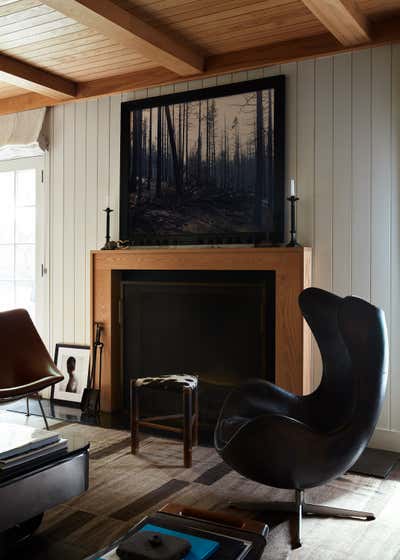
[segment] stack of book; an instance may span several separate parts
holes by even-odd
[[[4,423],[0,423],[0,473],[9,469],[26,465],[34,461],[50,459],[63,454],[67,448],[68,441],[60,437],[57,433],[22,425]]]

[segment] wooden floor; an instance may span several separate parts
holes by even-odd
[[[26,546],[6,558],[53,560],[79,560],[108,544],[121,535],[147,512],[152,512],[165,503],[172,500],[206,509],[224,509],[230,499],[257,501],[291,498],[291,492],[264,487],[249,481],[229,469],[211,448],[199,447],[194,450],[194,465],[192,469],[182,469],[182,447],[176,443],[147,436],[142,444],[140,456],[131,456],[129,448],[130,441],[128,432],[53,421],[51,426],[66,437],[77,433],[91,441],[90,489],[86,494],[46,514],[44,522],[36,537]],[[354,475],[346,475],[323,487],[311,490],[308,494],[309,501],[347,508],[375,511],[378,520],[371,522],[306,518],[304,522],[304,543],[302,548],[292,552],[290,548],[290,523],[288,517],[264,517],[270,525],[271,534],[262,559],[353,560],[400,560],[400,468],[396,468],[386,481]],[[24,415],[2,412],[0,420],[26,422]],[[40,418],[31,417],[28,422],[40,425]]]

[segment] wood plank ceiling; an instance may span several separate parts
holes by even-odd
[[[174,82],[193,76],[210,75],[356,48],[400,40],[400,0],[254,0],[118,0],[0,0],[0,114],[121,91]]]

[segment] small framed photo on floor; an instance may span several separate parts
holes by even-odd
[[[83,390],[87,387],[90,362],[90,346],[57,343],[55,350],[55,364],[64,376],[64,380],[54,386],[52,392],[51,398],[58,401],[67,401],[75,403],[80,403],[82,398]]]

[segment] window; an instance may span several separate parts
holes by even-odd
[[[43,335],[44,321],[44,310],[43,276],[46,271],[44,266],[45,260],[44,228],[43,219],[44,187],[42,180],[43,157],[36,157],[0,162],[0,311],[16,308],[26,308]]]

